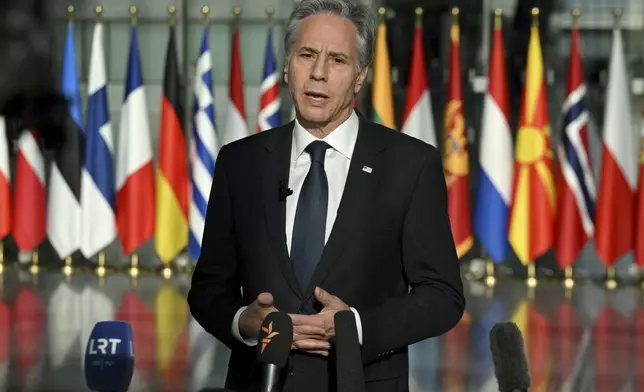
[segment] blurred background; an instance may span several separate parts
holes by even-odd
[[[127,240],[130,251],[124,251],[123,239],[106,233],[109,243],[95,252],[63,252],[69,228],[68,205],[51,202],[52,162],[64,162],[50,151],[39,151],[23,139],[9,141],[5,155],[9,164],[0,168],[9,180],[12,222],[31,222],[20,230],[6,230],[2,250],[3,268],[0,313],[0,389],[41,391],[83,389],[81,366],[86,336],[96,320],[123,319],[134,324],[138,374],[131,390],[191,390],[224,384],[228,350],[200,328],[190,317],[185,301],[191,269],[201,241],[180,240],[175,251],[162,247],[165,240],[179,237],[173,226],[150,229],[137,238]],[[207,3],[190,0],[171,2],[152,0],[71,1],[50,0],[52,69],[54,77],[73,74],[80,100],[74,122],[86,132],[104,130],[89,123],[91,94],[98,89],[91,87],[93,39],[97,23],[96,6],[102,6],[105,100],[112,136],[103,138],[113,155],[112,164],[133,151],[135,161],[152,163],[153,170],[167,177],[174,160],[161,160],[162,129],[174,123],[161,115],[169,101],[188,147],[197,128],[208,129],[209,124],[194,126],[195,104],[217,131],[212,152],[230,140],[256,132],[263,124],[278,125],[292,120],[292,104],[281,75],[284,52],[282,38],[286,21],[296,0],[218,0]],[[630,108],[619,113],[631,127],[633,146],[638,148],[644,90],[644,0],[464,0],[362,0],[376,11],[383,8],[387,54],[393,127],[400,130],[405,122],[409,87],[419,82],[411,77],[417,7],[422,7],[422,47],[435,143],[445,154],[443,136],[450,78],[461,77],[461,99],[469,159],[469,204],[476,200],[484,105],[487,90],[496,10],[502,20],[510,131],[515,135],[519,125],[533,7],[539,7],[538,25],[553,149],[558,146],[565,123],[563,115],[573,27],[578,26],[587,118],[588,151],[595,182],[599,182],[602,160],[602,140],[616,8],[622,10],[619,20]],[[616,260],[601,261],[591,234],[574,261],[564,265],[555,255],[554,244],[534,260],[538,287],[527,287],[523,280],[529,271],[512,250],[495,262],[497,285],[483,284],[489,254],[475,233],[472,244],[461,257],[469,307],[459,326],[445,336],[416,344],[411,350],[411,390],[496,391],[486,335],[494,321],[511,318],[519,324],[525,336],[536,391],[632,391],[644,389],[641,332],[644,327],[642,300],[640,265],[630,251]],[[133,149],[120,149],[124,101],[130,113],[145,117],[149,127],[132,120],[124,127],[150,141],[149,150],[125,138]],[[44,198],[29,199],[34,187],[17,192],[20,162],[25,160],[38,175],[40,190],[51,203],[44,206]],[[355,106],[367,117],[378,113],[383,96],[374,96],[376,82],[370,73],[369,84],[360,93]],[[452,71],[451,52],[454,7],[458,7],[460,72]],[[145,105],[133,106],[133,88],[126,88],[128,79],[137,79],[132,53],[138,58]],[[166,61],[170,31],[169,5],[174,7],[173,18],[176,65],[168,67]],[[184,236],[198,236],[199,230],[189,220],[188,207],[183,209]],[[605,274],[614,267],[621,284],[605,289]],[[574,268],[576,284],[561,285],[565,267]],[[132,52],[132,6],[136,6],[136,51]],[[97,217],[85,231],[115,224]],[[209,68],[202,47],[204,31],[210,56]],[[107,276],[96,277],[95,266],[107,267]],[[581,13],[576,26],[570,13],[576,8]],[[34,169],[34,154],[40,154],[41,169]],[[207,92],[195,102],[195,91],[205,87]],[[204,24],[203,5],[208,5],[208,25]],[[130,219],[142,221],[151,217],[133,214]],[[183,177],[200,189],[199,179]],[[140,272],[126,270],[134,261]],[[277,96],[266,93],[273,85]],[[377,53],[376,64],[385,64]]]

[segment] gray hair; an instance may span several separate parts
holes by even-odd
[[[373,58],[377,27],[377,22],[372,12],[368,6],[360,4],[356,4],[350,0],[301,0],[290,15],[286,28],[284,42],[285,54],[289,57],[293,43],[296,41],[299,29],[302,23],[305,18],[316,14],[325,13],[330,13],[349,20],[356,26],[357,32],[357,38],[358,67],[360,71],[371,65]]]

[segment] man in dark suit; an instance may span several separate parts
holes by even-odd
[[[289,362],[281,377],[284,392],[326,392],[335,390],[333,350],[333,316],[338,310],[352,310],[356,318],[368,392],[408,392],[408,345],[445,333],[458,323],[466,306],[447,210],[446,187],[439,150],[418,140],[364,119],[353,110],[353,100],[365,81],[373,55],[377,25],[369,9],[346,0],[303,0],[291,14],[285,36],[286,59],[283,72],[296,106],[297,119],[288,124],[223,146],[218,156],[204,232],[202,252],[195,270],[188,299],[192,314],[202,326],[232,350],[226,387],[235,391],[258,391],[262,373],[256,362],[257,335],[265,315],[276,310],[290,314],[294,327],[294,341]]]

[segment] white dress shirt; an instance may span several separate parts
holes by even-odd
[[[359,119],[354,111],[349,118],[323,139],[323,140],[332,147],[326,150],[325,161],[325,170],[328,182],[328,205],[325,236],[325,244],[328,239],[337,215],[337,211],[342,197],[359,128]],[[289,188],[293,190],[293,194],[286,199],[286,208],[285,231],[288,250],[290,255],[295,215],[300,193],[302,186],[310,168],[311,158],[309,154],[305,152],[305,148],[314,141],[319,140],[301,126],[296,117],[293,133],[289,177]],[[233,335],[239,340],[250,346],[257,345],[257,338],[244,339],[239,330],[239,317],[246,307],[241,307],[233,318],[232,329]],[[362,329],[359,314],[355,309],[351,308],[355,316],[357,325],[359,341],[362,345]]]

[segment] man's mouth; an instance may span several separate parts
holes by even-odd
[[[308,91],[304,94],[312,98],[317,99],[326,99],[330,97],[324,93],[312,91]]]

